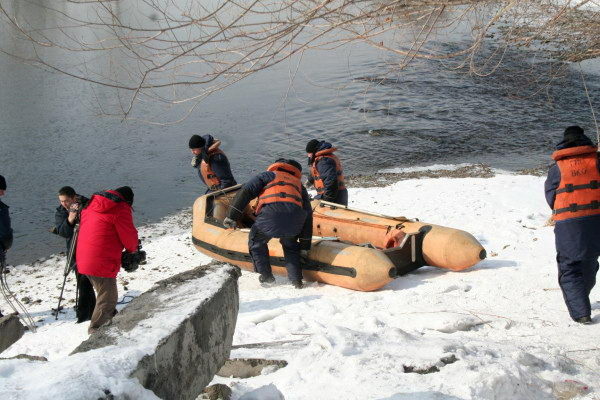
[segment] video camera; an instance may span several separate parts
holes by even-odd
[[[129,272],[133,272],[141,265],[146,264],[146,252],[142,248],[141,239],[138,242],[138,248],[136,252],[131,252],[123,251],[121,261],[122,267],[125,271]]]

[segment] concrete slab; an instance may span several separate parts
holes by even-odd
[[[25,327],[20,321],[18,316],[12,314],[0,318],[0,353],[1,353],[22,337],[25,331]]]

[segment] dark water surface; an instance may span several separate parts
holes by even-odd
[[[355,45],[338,51],[306,53],[296,75],[294,61],[257,74],[205,100],[183,122],[168,126],[160,126],[99,116],[98,99],[111,101],[112,92],[57,74],[48,73],[0,55],[0,173],[8,179],[8,191],[3,201],[9,205],[15,232],[15,244],[9,255],[9,263],[27,262],[64,249],[64,241],[48,232],[57,205],[56,192],[62,185],[71,185],[84,196],[101,189],[129,185],[135,190],[135,216],[137,224],[150,222],[189,206],[205,189],[189,165],[190,157],[187,142],[190,135],[211,133],[222,141],[238,182],[242,182],[280,156],[292,157],[304,161],[304,145],[312,137],[328,139],[338,146],[347,174],[371,173],[386,167],[479,162],[506,169],[533,167],[549,161],[548,156],[565,126],[578,123],[593,132],[593,123],[578,69],[573,69],[565,76],[550,83],[537,96],[527,87],[537,76],[519,71],[527,56],[521,53],[505,54],[505,67],[489,77],[477,77],[439,62],[416,61],[405,71],[389,72],[396,60],[366,46]],[[167,120],[176,118],[158,104],[138,103],[135,115],[152,119],[159,115]],[[595,105],[600,104],[600,80],[593,70],[584,75]],[[7,35],[0,38],[3,48],[25,46]],[[452,46],[439,42],[439,47]]]

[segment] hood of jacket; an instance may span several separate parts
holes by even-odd
[[[213,136],[209,134],[201,137],[205,140],[205,143],[203,147],[203,152],[207,152],[214,143],[215,140]]]
[[[125,204],[130,207],[123,197],[117,192],[112,190],[108,190],[106,191],[98,192],[93,195],[86,208],[99,213],[108,213],[116,207],[121,203]]]

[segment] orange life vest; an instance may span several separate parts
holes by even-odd
[[[555,151],[552,156],[560,171],[561,177],[559,185],[556,191],[556,196],[553,209],[553,220],[558,221],[580,217],[600,214],[600,175],[597,165],[598,159],[597,148],[592,146],[578,146]]]
[[[200,170],[203,180],[210,190],[215,190],[219,188],[221,182],[212,169],[209,162],[205,162],[203,157],[200,166]],[[221,142],[218,140],[212,144],[208,150],[206,159],[210,161],[210,157],[217,154],[224,154],[224,152],[219,149]]]
[[[318,171],[317,166],[318,161],[324,158],[329,158],[333,159],[336,165],[336,170],[338,185],[338,190],[346,189],[345,182],[340,160],[337,156],[333,154],[338,148],[328,148],[330,149],[323,150],[316,152],[313,162],[310,167],[310,172],[314,179],[314,185],[316,190],[319,195],[325,192],[325,186],[323,180]]]
[[[285,163],[279,162],[268,166],[267,171],[275,172],[275,179],[264,187],[258,198],[255,214],[258,215],[264,205],[277,202],[288,202],[302,207],[302,193],[301,172],[297,168]]]

